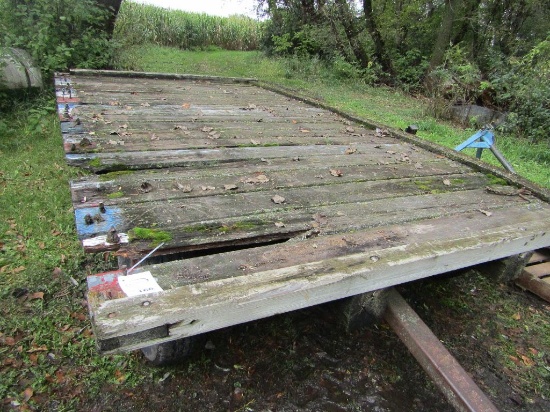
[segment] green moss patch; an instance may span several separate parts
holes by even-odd
[[[106,197],[109,199],[115,199],[120,198],[124,196],[124,193],[121,191],[116,191],[118,192],[114,192],[109,194],[108,193]]]
[[[491,185],[501,185],[505,186],[510,184],[505,180],[492,174],[486,174],[487,177]]]
[[[117,171],[104,174],[99,176],[100,181],[107,181],[115,179],[118,177],[135,173],[134,171],[130,170],[124,170],[120,171]]]
[[[91,167],[97,168],[101,166],[102,164],[101,159],[97,157],[88,161],[88,165]]]
[[[135,227],[128,232],[129,237],[130,241],[137,240],[151,240],[153,246],[157,245],[161,243],[170,241],[172,239],[172,235],[168,232],[157,229],[145,228]]]

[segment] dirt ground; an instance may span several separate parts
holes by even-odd
[[[116,387],[105,387],[100,398],[84,400],[81,411],[322,411],[334,412],[347,411],[453,411],[451,407],[387,324],[382,321],[346,334],[341,328],[334,310],[320,306],[210,333],[201,341],[197,353],[179,365],[158,370],[151,367],[151,376],[139,387],[123,391]],[[399,290],[501,411],[521,411],[540,412],[550,410],[548,379],[540,376],[539,371],[550,370],[550,347],[544,347],[549,340],[534,333],[526,333],[520,321],[530,322],[529,314],[537,314],[537,319],[548,331],[549,305],[511,285],[494,284],[471,271],[454,277],[446,276],[402,286]],[[537,354],[530,363],[521,354],[529,350]],[[519,328],[510,327],[508,309],[518,322]],[[504,335],[511,345],[503,344]]]

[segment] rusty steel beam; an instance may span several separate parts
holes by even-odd
[[[439,388],[443,394],[456,410],[461,411],[481,412],[498,411],[498,410],[467,373],[416,313],[405,301],[395,289],[391,289],[388,294],[388,305],[384,315],[385,319]]]

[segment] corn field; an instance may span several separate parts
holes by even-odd
[[[176,47],[182,49],[208,48],[213,46],[228,50],[258,50],[262,23],[245,16],[216,17],[201,13],[192,13],[176,10],[169,10],[153,6],[124,1],[118,15],[114,37],[125,45],[153,44],[163,46]]]

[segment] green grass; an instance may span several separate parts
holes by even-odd
[[[331,106],[361,118],[402,130],[411,124],[416,124],[419,128],[418,137],[452,148],[458,145],[475,133],[475,129],[464,128],[451,123],[437,120],[428,114],[428,105],[424,98],[414,98],[394,89],[382,87],[374,87],[355,81],[345,81],[335,76],[331,68],[314,59],[268,59],[258,52],[205,51],[201,52],[190,52],[167,47],[141,46],[128,49],[119,56],[118,67],[122,69],[174,73],[187,73],[236,77],[249,77],[277,84],[320,101]],[[550,151],[547,143],[534,143],[507,135],[502,135],[497,132],[496,136],[498,148],[515,168],[518,174],[546,188],[550,188]],[[487,149],[482,156],[483,160],[493,165],[502,166]],[[475,149],[465,149],[464,153],[475,157]]]
[[[221,48],[228,50],[258,50],[263,23],[242,15],[223,17],[212,16],[201,13],[191,13],[178,10],[169,10],[154,6],[125,1],[122,5],[118,15],[114,38],[117,42],[126,45],[149,43],[161,46],[169,46],[184,49],[198,49]]]
[[[117,263],[107,256],[85,256],[76,235],[68,183],[69,179],[78,177],[82,171],[66,166],[53,95],[49,92],[48,97],[25,103],[17,103],[11,112],[0,114],[0,376],[0,400],[7,400],[24,404],[24,391],[32,389],[33,395],[27,404],[31,406],[40,399],[55,399],[70,410],[76,410],[77,393],[97,393],[104,384],[135,384],[141,379],[136,356],[116,356],[104,357],[97,355],[86,308],[82,303],[86,288],[85,275],[110,268]]]

